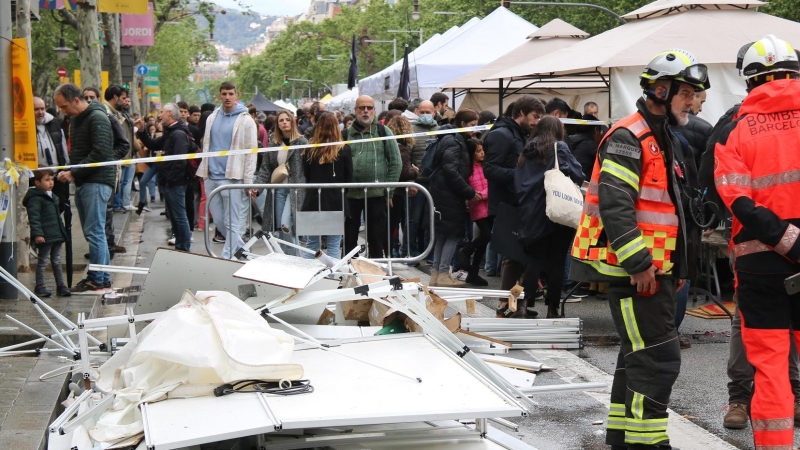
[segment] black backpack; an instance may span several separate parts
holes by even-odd
[[[186,160],[185,170],[187,179],[191,180],[196,178],[198,176],[196,174],[200,164],[201,159],[199,158],[192,159]],[[187,137],[189,144],[189,148],[186,154],[198,153],[202,151],[199,147],[194,138],[191,132],[184,131]]]
[[[425,186],[429,186],[431,181],[435,176],[441,164],[441,158],[438,157],[438,152],[439,144],[445,135],[440,135],[435,138],[426,141],[427,145],[421,162],[420,173],[416,181],[416,182]]]

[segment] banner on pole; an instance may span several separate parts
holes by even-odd
[[[23,164],[29,168],[34,169],[38,168],[38,155],[36,135],[36,127],[33,106],[33,95],[31,82],[30,67],[28,56],[27,39],[23,38],[12,39],[12,83],[13,101],[15,161]]]
[[[98,11],[102,13],[112,13],[135,14],[141,15],[142,14],[148,14],[148,0],[98,0],[97,3]]]
[[[147,5],[147,10],[145,14],[121,14],[121,46],[154,46],[154,29],[153,4],[148,2]]]

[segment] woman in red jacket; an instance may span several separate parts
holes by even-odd
[[[478,275],[479,267],[491,238],[491,233],[494,217],[488,215],[488,182],[484,175],[483,168],[484,154],[483,145],[480,140],[474,138],[467,141],[467,147],[472,163],[472,173],[467,183],[477,192],[481,194],[481,199],[467,201],[471,220],[478,229],[478,233],[473,240],[463,247],[458,254],[460,267],[468,271],[468,275],[465,281],[473,286],[487,286],[488,282]]]

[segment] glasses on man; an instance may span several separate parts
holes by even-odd
[[[374,106],[364,105],[360,106],[357,106],[356,109],[362,111],[370,111],[374,110]]]

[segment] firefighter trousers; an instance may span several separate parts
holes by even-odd
[[[783,284],[787,274],[754,274],[737,271],[737,293],[742,325],[741,332],[747,358],[755,369],[753,397],[750,404],[750,415],[756,450],[792,450],[794,437],[794,397],[790,383],[788,365],[791,339],[800,345],[800,326],[800,294],[788,295]]]
[[[680,347],[674,319],[676,307],[675,280],[660,280],[657,292],[650,297],[637,294],[635,286],[610,284],[607,294],[613,320],[621,341],[620,349],[612,386],[606,441],[612,448],[645,449],[670,449],[667,432],[668,415],[667,409],[672,387],[680,372]]]

